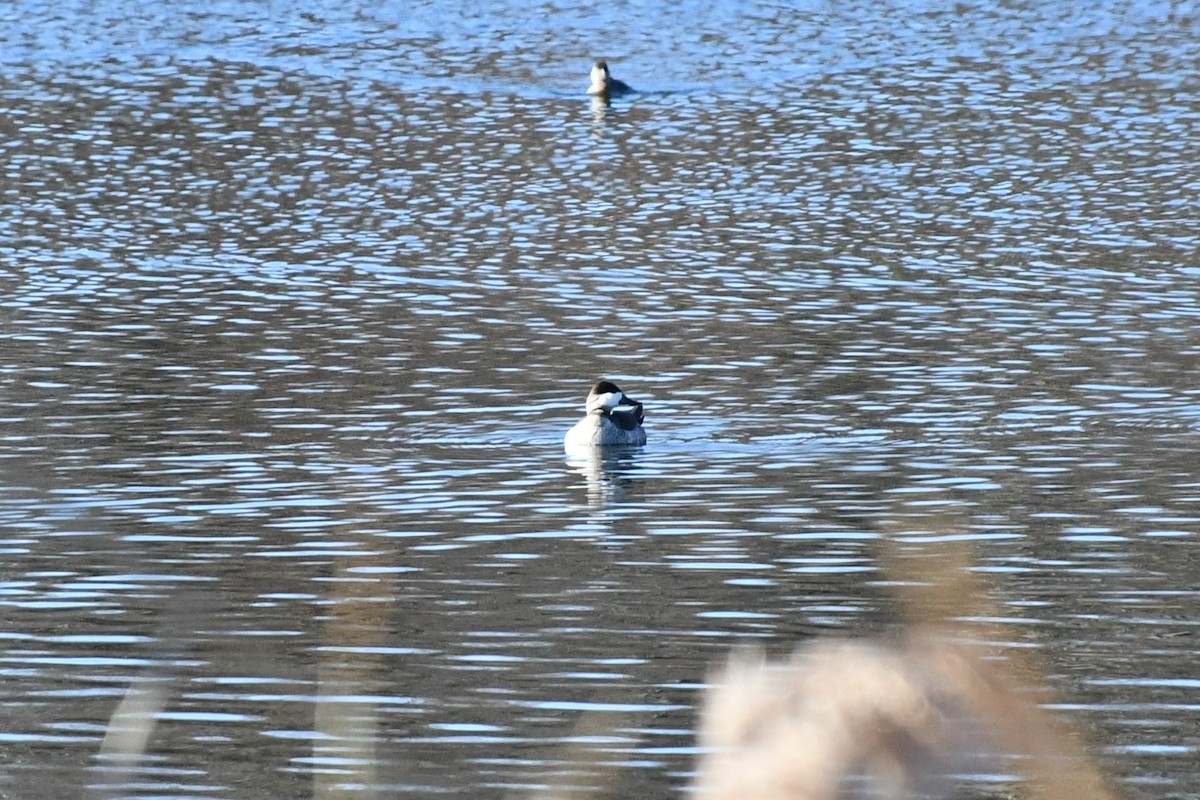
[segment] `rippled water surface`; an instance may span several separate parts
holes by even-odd
[[[1187,797],[1200,785],[1196,645],[1200,573],[1199,217],[1200,19],[1191,2],[670,4],[385,4],[29,2],[9,7],[0,30],[0,457],[2,461],[0,798],[99,796],[217,798],[365,796],[523,797],[552,782],[601,787],[600,796],[679,797],[692,772],[694,709],[708,671],[735,643],[753,639],[780,653],[816,634],[877,634],[904,617],[898,586],[964,540],[987,590],[960,611],[1002,650],[1033,651],[1056,697],[1128,796]],[[647,406],[648,446],[568,459],[561,441],[597,376],[611,377]],[[162,706],[142,763],[121,774],[95,767],[110,719],[132,682],[161,689]],[[605,106],[585,96],[590,59],[601,56],[642,93]],[[977,776],[974,792],[995,795],[1006,776]]]

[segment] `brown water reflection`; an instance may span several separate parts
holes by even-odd
[[[781,652],[815,635],[885,633],[902,615],[879,549],[953,512],[991,597],[1005,634],[1000,648],[1035,650],[1055,691],[1129,793],[1182,797],[1197,783],[1194,688],[1197,388],[1195,172],[1196,20],[1170,4],[942,9],[919,4],[833,10],[587,8],[624,19],[601,44],[572,8],[510,31],[427,4],[417,13],[351,7],[266,17],[258,6],[161,16],[107,5],[72,17],[30,1],[1,40],[0,364],[3,548],[5,767],[0,793],[19,798],[77,796],[85,784],[115,796],[306,797],[356,783],[380,795],[522,796],[595,737],[611,792],[665,798],[686,784],[694,760],[693,709],[708,667],[745,638]],[[609,376],[647,403],[648,447],[584,460],[564,457],[560,440],[596,376]],[[142,767],[116,781],[93,767],[109,718],[138,675],[171,682]],[[582,93],[592,51],[604,52],[644,94],[595,113]],[[616,714],[612,739],[576,726],[588,709]],[[994,795],[1005,779],[977,775],[971,790]]]

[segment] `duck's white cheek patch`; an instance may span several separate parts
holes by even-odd
[[[601,409],[609,411],[616,406],[619,401],[620,393],[603,393],[605,394],[596,395],[591,398],[587,404],[589,409]]]

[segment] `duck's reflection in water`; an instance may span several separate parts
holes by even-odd
[[[566,462],[571,471],[583,477],[586,483],[588,506],[592,508],[603,508],[610,505],[641,500],[643,495],[643,480],[636,476],[637,463],[643,450],[636,446],[613,446],[599,447],[594,446],[566,451]]]
[[[594,121],[599,122],[603,121],[607,115],[610,106],[610,102],[607,98],[600,96],[591,96],[590,101],[591,111]]]

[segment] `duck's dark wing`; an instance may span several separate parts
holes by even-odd
[[[610,77],[607,84],[607,93],[612,96],[619,96],[637,92],[633,88],[624,82]]]
[[[634,430],[643,423],[644,415],[642,403],[630,402],[619,405],[610,412],[610,417],[617,426],[624,430]]]

